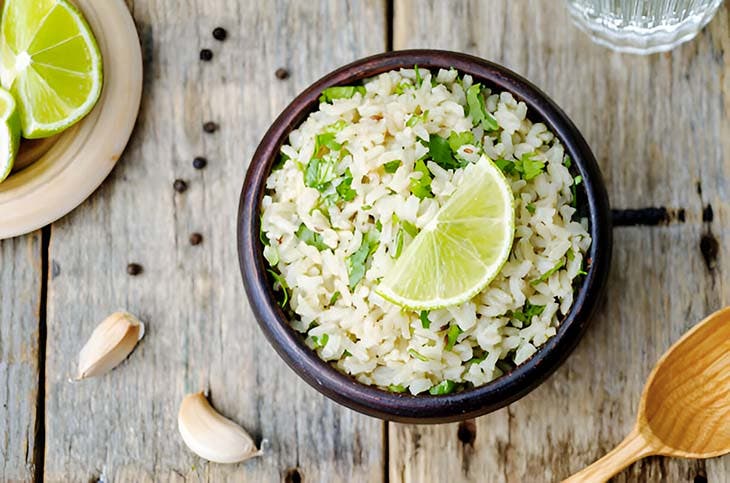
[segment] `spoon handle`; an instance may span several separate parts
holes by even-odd
[[[635,427],[621,443],[603,457],[584,469],[563,481],[563,483],[590,482],[604,482],[632,463],[642,458],[650,455],[654,453],[653,449]]]

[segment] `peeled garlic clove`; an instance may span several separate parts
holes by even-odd
[[[138,342],[144,335],[144,326],[134,315],[124,312],[115,312],[98,325],[80,352],[77,380],[98,376],[106,373],[123,361],[133,350]]]
[[[207,460],[218,463],[237,463],[261,455],[263,451],[257,449],[253,440],[250,436],[242,427],[218,413],[209,403],[203,392],[186,395],[182,402],[178,414],[178,423],[179,431],[186,445],[195,453]]]

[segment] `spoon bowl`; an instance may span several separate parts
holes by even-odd
[[[688,332],[667,351],[658,362],[649,377],[642,396],[636,426],[615,449],[593,464],[569,478],[564,482],[593,481],[605,481],[638,459],[652,455],[659,455],[689,458],[708,458],[730,453],[730,306],[710,315]]]

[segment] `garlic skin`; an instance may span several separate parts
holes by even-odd
[[[206,460],[217,463],[237,463],[263,454],[263,450],[258,450],[251,436],[239,425],[223,416],[212,407],[202,391],[187,395],[182,401],[178,415],[178,428],[183,440],[189,449]]]
[[[79,355],[78,374],[75,380],[80,380],[105,374],[122,362],[134,349],[139,341],[144,335],[144,325],[133,315],[126,312],[117,312],[110,315],[96,327],[91,336],[81,350]]]

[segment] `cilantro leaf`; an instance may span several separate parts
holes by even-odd
[[[409,349],[408,352],[410,355],[424,362],[428,362],[429,360],[427,357],[421,354],[415,350],[413,349]]]
[[[438,384],[434,386],[429,389],[429,393],[432,395],[446,395],[451,393],[455,389],[456,385],[453,381],[449,380],[445,380]]]
[[[525,324],[529,324],[531,321],[533,316],[537,316],[541,315],[545,308],[545,305],[534,305],[529,302],[527,302],[520,311],[510,312],[506,313],[508,317],[513,318]]]
[[[457,324],[452,323],[449,328],[447,335],[447,339],[446,350],[452,350],[456,342],[459,335],[463,332]]]
[[[336,178],[335,169],[337,162],[333,157],[329,156],[325,158],[319,158],[315,157],[311,159],[307,165],[304,175],[304,184],[308,187],[314,188],[321,192],[325,191],[328,184]]]
[[[315,157],[321,157],[320,150],[324,147],[331,151],[339,151],[342,147],[342,145],[336,142],[335,139],[336,134],[333,132],[326,132],[315,137]]]
[[[453,157],[452,150],[448,141],[442,137],[436,134],[430,134],[428,147],[429,149],[429,157],[440,166],[445,169],[455,169],[461,166],[459,162]]]
[[[345,172],[344,177],[341,182],[336,186],[336,191],[342,200],[347,201],[352,201],[356,197],[357,193],[351,186],[352,185],[353,177],[351,173],[349,166]]]
[[[410,183],[410,192],[421,199],[429,197],[433,197],[433,193],[431,191],[431,182],[432,178],[430,173],[423,160],[419,158],[414,165],[414,171],[422,173],[422,175],[419,179],[411,178]]]
[[[415,85],[420,88],[423,82],[423,78],[421,77],[418,65],[414,65],[415,77]]]
[[[323,333],[320,337],[315,336],[311,336],[314,343],[315,349],[317,349],[324,348],[327,344],[329,337],[327,333]]]
[[[564,158],[563,163],[566,168],[570,168],[572,164],[572,161],[569,155],[566,155]]]
[[[392,384],[388,386],[388,390],[391,392],[398,393],[402,393],[406,391],[406,387],[405,387],[402,385],[392,385]]]
[[[515,168],[522,176],[525,181],[528,181],[535,178],[545,170],[545,163],[534,159],[527,154],[523,154],[519,160],[515,164]]]
[[[330,305],[334,305],[339,298],[340,298],[341,294],[339,291],[335,291],[337,292],[334,292],[330,299],[329,304]]]
[[[357,92],[364,96],[366,92],[365,86],[335,86],[324,89],[319,99],[321,103],[331,102],[336,99],[341,99],[352,98]]]
[[[472,120],[474,126],[480,125],[487,131],[493,131],[498,130],[499,127],[497,122],[493,116],[488,112],[484,98],[481,92],[481,84],[474,84],[468,89],[466,94],[468,115]]]
[[[399,258],[402,252],[403,245],[404,241],[404,230],[402,227],[398,232],[396,236],[394,253],[393,254],[393,258]]]
[[[391,174],[395,173],[400,166],[401,166],[402,162],[401,160],[393,160],[395,161],[388,162],[383,165],[385,172]]]
[[[514,162],[503,158],[496,159],[494,162],[497,166],[505,175],[514,173],[516,171],[516,167]]]
[[[531,285],[536,285],[543,282],[547,281],[551,275],[552,275],[566,265],[565,259],[561,259],[550,269],[544,273],[537,279],[530,281]]]
[[[534,214],[536,210],[536,205],[533,203],[528,203],[526,206],[527,211],[532,214]]]
[[[417,235],[419,231],[417,227],[413,224],[409,222],[406,220],[402,220],[401,224],[402,224],[403,228],[411,237],[415,238]]]
[[[406,124],[407,127],[412,127],[419,123],[420,122],[425,123],[427,119],[429,112],[428,110],[427,110],[418,115],[414,113],[407,121]]]
[[[296,237],[308,245],[315,247],[317,250],[321,251],[331,248],[326,245],[323,239],[321,234],[314,232],[307,228],[305,224],[301,224],[295,234]]]
[[[461,146],[467,144],[474,144],[474,136],[471,131],[467,131],[459,133],[452,131],[448,138],[448,142],[451,149],[455,154]]]
[[[361,245],[356,252],[355,252],[346,259],[348,269],[349,285],[352,291],[365,275],[366,269],[366,264],[369,257],[378,248],[380,233],[377,229],[373,228],[363,236]]]
[[[394,93],[398,95],[403,94],[407,89],[411,89],[415,87],[414,86],[411,82],[407,80],[403,80],[397,85],[396,86],[394,90]]]
[[[430,328],[430,321],[428,318],[429,312],[424,310],[420,312],[419,317],[423,328],[426,329]]]
[[[270,269],[266,270],[270,273],[275,282],[274,287],[276,291],[276,284],[278,284],[280,289],[283,291],[283,299],[279,303],[280,307],[284,308],[287,305],[289,298],[288,290],[289,288],[284,277],[275,271]]]

